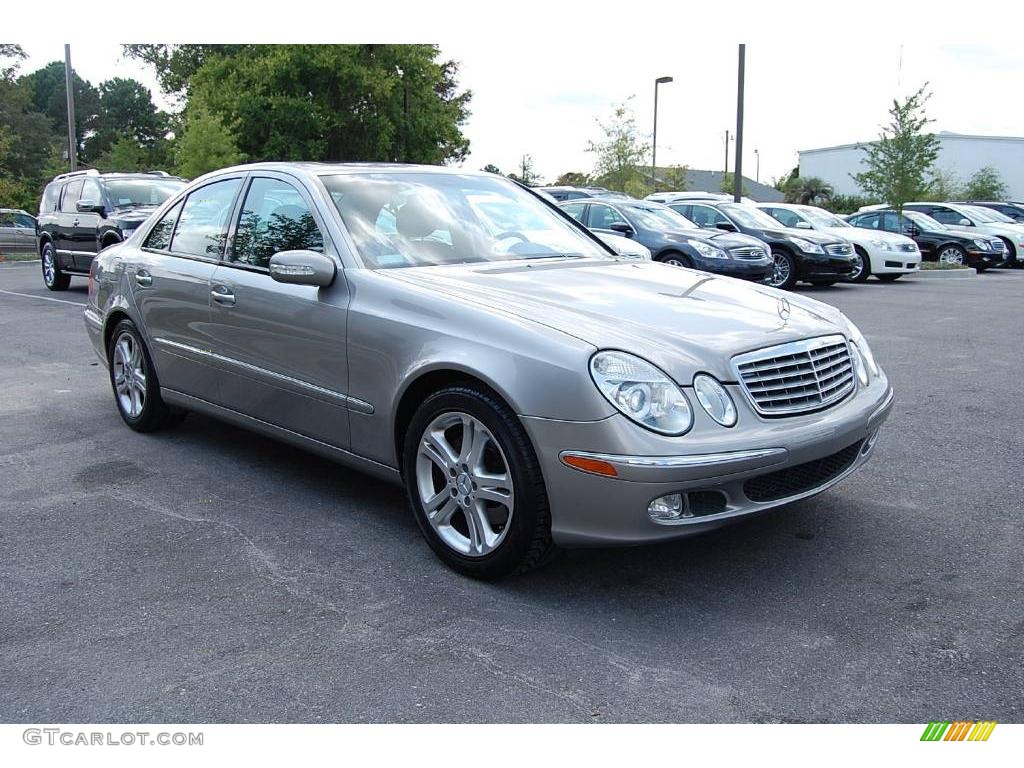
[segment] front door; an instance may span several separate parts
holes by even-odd
[[[219,401],[218,377],[212,363],[210,325],[211,280],[223,250],[228,227],[244,175],[214,181],[194,190],[182,201],[170,208],[148,235],[136,260],[126,266],[126,274],[152,350],[161,386],[210,402]]]
[[[286,175],[263,172],[250,180],[225,260],[212,275],[211,335],[216,364],[220,367],[221,401],[224,406],[321,442],[347,449],[349,442],[346,336],[348,289],[340,264],[334,284],[326,288],[283,284],[272,279],[267,268],[272,255],[283,250],[316,250],[338,261],[310,197],[297,180]]]
[[[98,213],[90,211],[78,211],[76,202],[76,215],[73,220],[70,236],[71,246],[74,256],[75,269],[79,271],[88,272],[92,261],[98,251],[98,233],[101,221],[101,217]],[[86,177],[83,181],[83,186],[79,201],[97,204],[101,204],[103,199],[102,193],[98,182],[93,178]]]
[[[66,184],[61,196],[55,234],[55,246],[59,267],[75,270],[75,247],[74,232],[79,220],[76,205],[81,195],[84,180],[79,178],[71,181]]]

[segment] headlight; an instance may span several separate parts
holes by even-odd
[[[727,427],[735,426],[737,419],[737,412],[733,401],[725,387],[712,377],[706,374],[697,374],[694,378],[693,383],[694,391],[699,402],[708,415],[718,423]]]
[[[876,377],[880,374],[880,370],[875,360],[867,341],[857,327],[847,319],[847,330],[849,338],[852,343],[851,348],[854,359],[854,368],[860,360],[865,371],[863,378],[858,374],[862,384],[867,385],[867,372]]]
[[[789,236],[789,241],[798,247],[802,251],[809,253],[823,254],[824,252],[820,246],[806,239],[794,236]]]
[[[990,250],[991,247],[989,241],[979,240],[975,240],[974,243],[977,248],[981,250]]]
[[[628,353],[616,351],[600,351],[591,358],[590,367],[592,378],[600,391],[612,405],[629,418],[647,429],[663,434],[677,436],[686,433],[692,425],[693,417],[691,408],[679,387],[663,372],[646,361]]]
[[[725,259],[729,258],[728,254],[724,251],[705,242],[691,239],[687,241],[689,245],[695,249],[699,253],[706,258],[719,259]]]
[[[850,350],[853,367],[858,380],[862,386],[867,386],[869,379],[865,363],[859,351],[858,345],[851,341],[849,346]]]

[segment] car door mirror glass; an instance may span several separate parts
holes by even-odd
[[[329,257],[311,250],[292,250],[278,252],[272,256],[269,262],[269,273],[274,280],[282,283],[326,287],[332,284],[336,275],[336,265]]]

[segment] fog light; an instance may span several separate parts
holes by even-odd
[[[678,519],[683,516],[684,508],[683,498],[681,494],[676,493],[666,495],[655,499],[649,504],[648,513],[652,520],[673,520]]]

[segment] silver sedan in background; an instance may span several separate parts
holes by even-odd
[[[452,568],[476,578],[497,578],[547,561],[556,547],[640,543],[685,536],[831,488],[866,461],[893,400],[890,386],[863,336],[840,312],[820,302],[720,276],[619,257],[596,237],[530,192],[499,176],[429,166],[290,164],[245,165],[208,174],[174,196],[125,242],[102,251],[93,264],[85,323],[96,351],[107,366],[117,408],[126,425],[143,433],[176,423],[190,409],[233,422],[404,485],[416,520],[432,549]]]

